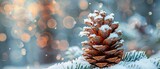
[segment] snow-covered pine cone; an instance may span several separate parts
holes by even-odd
[[[82,42],[82,44],[84,47],[84,51],[83,55],[86,60],[87,61],[91,64],[97,66],[101,68],[106,67],[108,67],[114,65],[118,63],[122,60],[123,54],[123,49],[120,49],[120,48],[123,44],[124,40],[123,40],[119,37],[123,34],[122,33],[119,29],[118,31],[117,29],[119,25],[118,22],[115,22],[113,21],[114,17],[113,18],[114,14],[113,13],[109,14],[106,14],[106,12],[102,10],[100,11],[95,10],[94,13],[90,13],[88,16],[88,19],[86,19],[85,18],[84,23],[88,25],[87,27],[83,27],[83,31],[80,32],[80,36],[87,36],[89,40],[87,41]]]

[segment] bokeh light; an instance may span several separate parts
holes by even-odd
[[[21,6],[23,6],[25,2],[25,0],[13,0],[13,4]]]
[[[71,29],[75,26],[76,22],[73,17],[70,16],[66,16],[63,21],[63,26],[66,28]]]
[[[41,30],[43,30],[47,28],[47,26],[45,22],[40,18],[38,21],[38,24]]]
[[[62,50],[63,51],[67,50],[69,46],[69,44],[67,40],[61,40],[58,45],[58,49]]]
[[[21,53],[24,57],[26,54],[26,49],[22,48],[21,51]]]
[[[40,35],[37,39],[37,43],[40,48],[43,48],[47,46],[49,40],[49,36],[45,35],[41,36]]]
[[[57,60],[61,60],[61,58],[62,58],[60,54],[59,53],[56,57]]]
[[[23,33],[21,36],[21,40],[25,42],[31,41],[30,40],[31,36],[27,33]]]
[[[10,58],[13,63],[20,63],[18,62],[22,61],[22,57],[24,56],[22,56],[20,51],[16,50],[12,51],[10,54]]]
[[[5,4],[4,6],[4,10],[6,14],[11,14],[11,13],[13,10],[13,5],[11,4]]]
[[[84,10],[88,8],[88,1],[86,0],[80,0],[79,5],[80,9]]]
[[[35,18],[38,14],[40,10],[40,8],[39,4],[35,3],[33,3],[29,5],[27,9],[28,9],[29,12],[31,12],[33,18]]]
[[[47,23],[47,26],[50,28],[56,28],[57,24],[57,23],[55,19],[49,19]]]
[[[0,42],[2,42],[6,41],[7,37],[5,33],[0,33]]]

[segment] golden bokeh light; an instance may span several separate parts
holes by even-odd
[[[40,10],[40,8],[39,4],[35,3],[33,3],[29,5],[27,9],[30,13],[31,12],[33,18],[35,18],[38,14]]]
[[[49,38],[47,35],[42,35],[44,36],[39,36],[37,39],[37,45],[41,48],[43,48],[47,46]]]
[[[21,6],[23,6],[25,2],[25,0],[13,0],[13,4]]]
[[[6,41],[7,37],[5,33],[0,33],[0,42],[2,42]]]
[[[38,20],[38,24],[41,30],[43,30],[47,28],[46,24],[41,18]]]
[[[86,0],[80,0],[79,5],[80,9],[85,10],[88,8],[88,1]]]
[[[75,26],[76,22],[73,17],[70,16],[66,16],[63,21],[63,26],[66,28],[71,29]]]
[[[21,36],[21,40],[24,42],[26,42],[30,41],[31,36],[27,33],[23,33]]]
[[[59,50],[64,51],[68,49],[69,45],[68,41],[66,40],[61,40],[58,45],[58,49],[61,49]]]
[[[8,4],[4,5],[4,10],[6,14],[10,14],[13,10],[13,5],[11,4]]]
[[[57,24],[56,20],[54,19],[49,19],[47,23],[47,26],[50,28],[55,28]]]

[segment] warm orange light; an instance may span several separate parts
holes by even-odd
[[[63,23],[64,27],[68,28],[69,29],[73,28],[75,26],[76,22],[73,17],[69,16],[68,16],[64,18]]]
[[[57,24],[56,20],[52,19],[49,19],[47,23],[47,26],[50,28],[55,28]]]
[[[61,40],[59,44],[58,43],[58,48],[63,51],[67,50],[67,49],[69,46],[69,44],[67,40]]]
[[[4,42],[7,38],[6,34],[4,33],[0,33],[0,42]]]
[[[28,9],[29,13],[30,11],[34,19],[38,14],[40,9],[40,8],[39,4],[35,3],[33,3],[29,5],[27,9]]]
[[[80,9],[84,10],[88,8],[88,4],[87,0],[80,0],[79,5]]]
[[[38,20],[38,24],[41,30],[43,30],[47,28],[46,24],[41,18]]]
[[[49,39],[50,38],[46,35],[42,36],[40,36],[37,38],[37,42],[38,46],[42,48],[46,47]]]
[[[26,0],[13,0],[13,4],[21,6],[24,5],[25,1]]]
[[[30,40],[31,36],[27,33],[23,33],[21,36],[21,40],[25,42],[31,41]]]
[[[11,4],[8,4],[4,5],[4,10],[6,14],[10,14],[13,10],[13,5]]]

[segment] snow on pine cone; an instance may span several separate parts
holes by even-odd
[[[118,63],[122,60],[123,54],[123,49],[120,49],[120,48],[123,44],[124,40],[121,39],[122,32],[119,30],[117,30],[119,24],[120,23],[112,21],[114,20],[114,14],[108,14],[104,11],[103,10],[99,11],[95,10],[94,13],[90,13],[88,16],[88,19],[84,19],[84,23],[88,25],[87,27],[83,27],[83,31],[80,32],[80,36],[87,36],[89,40],[87,41],[82,42],[82,46],[84,46],[84,51],[83,55],[86,61],[87,61],[91,64],[98,67],[102,68],[104,67],[108,67],[114,65]]]

